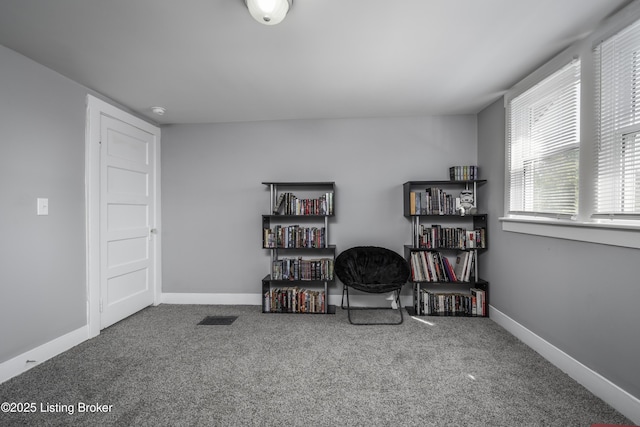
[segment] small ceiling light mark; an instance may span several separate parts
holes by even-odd
[[[151,110],[153,113],[158,115],[161,116],[165,114],[166,110],[164,107],[152,107]]]
[[[275,25],[283,21],[292,5],[293,0],[244,0],[247,7],[252,17],[257,21],[265,25]]]

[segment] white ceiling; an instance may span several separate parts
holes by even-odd
[[[100,93],[161,124],[319,118],[382,117],[477,113],[543,62],[592,29],[598,22],[630,1],[621,0],[296,0],[284,23],[274,26],[263,26],[251,18],[242,0],[0,0],[0,43]],[[164,106],[168,112],[160,118],[149,111],[152,106]]]

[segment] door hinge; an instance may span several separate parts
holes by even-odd
[[[99,306],[99,310],[102,314],[103,310],[103,301],[104,300],[100,299]]]

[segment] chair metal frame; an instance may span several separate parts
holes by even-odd
[[[400,303],[400,294],[401,288],[393,291],[394,299],[397,305],[397,309],[400,314],[400,320],[397,322],[354,322],[351,317],[351,310],[394,310],[393,308],[383,307],[351,307],[349,301],[349,291],[347,285],[343,284],[343,288],[341,306],[343,310],[345,309],[344,302],[345,292],[346,294],[348,319],[351,324],[358,325],[398,325],[403,323],[403,314],[402,307]]]
[[[400,299],[400,295],[402,287],[408,280],[410,273],[410,269],[406,260],[396,252],[386,248],[371,246],[357,246],[346,250],[338,256],[336,263],[336,274],[343,283],[343,288],[341,306],[342,309],[347,309],[349,323],[356,325],[398,325],[403,323],[404,319]],[[397,310],[392,307],[351,307],[349,295],[349,286],[366,293],[382,293],[393,292],[393,297],[392,302],[395,301],[400,317],[399,321],[395,322],[357,322],[352,319],[351,310]],[[388,272],[383,272],[382,277],[369,276],[369,283],[358,283],[353,280],[353,276],[359,276],[359,280],[363,280],[369,275],[369,271],[364,271],[359,268],[356,274],[348,274],[347,269],[343,270],[339,264],[342,256],[350,256],[359,252],[366,254],[371,254],[390,259],[393,258],[398,267],[398,272],[394,271],[395,277],[389,277]],[[368,291],[368,285],[374,285]],[[344,303],[346,294],[346,308]]]

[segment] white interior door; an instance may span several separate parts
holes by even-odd
[[[155,136],[121,120],[102,115],[100,127],[101,138],[100,167],[100,250],[101,254],[100,267],[100,290],[101,328],[104,328],[154,303],[154,262],[155,258],[153,241],[155,232],[155,196],[154,182]]]
[[[87,317],[89,338],[99,335],[100,330],[151,304],[160,304],[161,296],[160,138],[159,128],[91,95],[87,95],[86,157],[85,161],[87,226]]]

